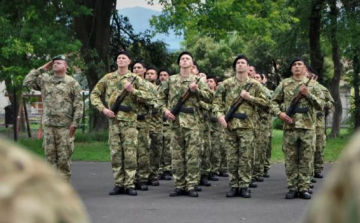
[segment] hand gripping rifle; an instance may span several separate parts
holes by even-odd
[[[178,101],[176,105],[175,105],[171,111],[171,113],[175,116],[177,116],[180,112],[181,108],[183,105],[190,97],[191,92],[190,87],[188,89]],[[200,78],[194,83],[196,84],[198,83],[201,78]]]
[[[293,98],[293,99],[287,111],[286,110],[286,115],[290,117],[294,114],[297,106],[300,100],[303,96],[303,94],[299,91],[295,98]],[[308,86],[309,82],[313,79],[312,78],[311,76],[307,82],[306,82],[305,86]]]
[[[242,103],[244,99],[243,98],[242,96],[241,98],[241,93],[240,95],[236,100],[231,106],[229,111],[226,113],[225,117],[225,121],[228,122],[232,119],[234,114],[239,107]],[[250,83],[246,85],[244,90],[248,92],[252,86],[253,84],[254,83]]]
[[[116,114],[119,110],[119,108],[121,104],[126,97],[129,93],[126,89],[123,89],[123,90],[119,96],[117,98],[115,102],[111,108],[110,110],[114,112]],[[136,77],[133,77],[132,81],[131,82],[132,85],[136,79]]]

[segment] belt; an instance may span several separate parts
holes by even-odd
[[[217,122],[218,121],[216,117],[211,117],[210,120],[212,122]]]
[[[153,109],[151,114],[154,115],[158,114],[158,110],[157,109]]]
[[[126,106],[120,105],[118,108],[119,111],[129,112],[132,111],[132,107],[130,106]]]
[[[144,120],[145,119],[145,115],[137,115],[137,120]]]
[[[234,113],[232,117],[233,118],[242,119],[246,119],[247,118],[247,114],[245,113]]]
[[[308,108],[306,107],[296,107],[294,111],[294,113],[307,113],[308,112]]]
[[[187,108],[188,107],[181,107],[180,110],[180,112],[190,114],[195,113],[195,108],[191,107]]]
[[[323,117],[325,115],[321,112],[319,112],[315,115],[317,115],[317,118]]]

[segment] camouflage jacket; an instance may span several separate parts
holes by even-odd
[[[218,86],[213,103],[214,108],[213,110],[218,118],[228,112],[231,106],[240,95],[242,90],[245,89],[246,85],[251,83],[253,84],[249,91],[251,98],[249,101],[245,100],[243,102],[237,109],[236,113],[241,113],[247,116],[245,119],[232,118],[229,122],[228,129],[236,129],[240,128],[249,129],[255,129],[255,122],[259,121],[256,112],[257,107],[261,107],[265,108],[269,106],[269,101],[263,88],[259,82],[250,78],[248,78],[243,82],[238,81],[235,76],[226,80],[220,85]]]
[[[150,118],[149,122],[150,130],[153,131],[158,131],[162,129],[163,121],[163,116],[161,110],[158,110],[161,108],[158,108],[159,104],[158,99],[158,93],[160,89],[160,86],[148,82],[154,95],[156,96],[154,100],[154,106],[151,106],[150,109]]]
[[[322,85],[320,84],[318,84],[322,93],[323,93],[323,101],[324,109],[317,112],[317,115],[316,128],[323,129],[325,128],[325,116],[327,112],[332,111],[333,111],[334,107],[334,101],[328,89]]]
[[[301,98],[297,107],[302,108],[307,108],[309,112],[303,113],[295,113],[292,117],[294,124],[290,124],[284,123],[284,129],[306,129],[315,130],[316,118],[316,110],[322,110],[322,93],[316,81],[311,80],[307,87],[310,93],[307,97],[303,97]],[[280,84],[275,90],[272,97],[271,103],[271,107],[272,113],[278,116],[282,112],[286,112],[290,106],[293,98],[295,98],[299,91],[299,87],[307,82],[309,78],[305,78],[301,81],[297,81],[291,77],[283,80]]]
[[[163,82],[159,90],[159,102],[162,107],[162,112],[169,110],[171,111],[173,107],[177,104],[179,100],[184,94],[188,90],[190,83],[195,82],[199,79],[199,77],[192,75],[186,77],[182,77],[178,74],[176,75],[172,75],[167,81]],[[211,91],[208,87],[206,83],[199,81],[197,85],[198,85],[198,91],[190,93],[190,98],[186,101],[183,107],[188,108],[194,108],[195,112],[193,113],[186,113],[180,112],[176,119],[172,124],[173,127],[178,126],[190,129],[199,129],[199,123],[200,113],[199,115],[200,103],[202,101],[209,102],[211,99]]]
[[[268,129],[269,118],[270,120],[272,117],[270,113],[270,106],[268,107],[257,107],[257,112],[259,119],[258,125],[259,123],[259,129],[265,130],[263,128]],[[262,85],[261,85],[264,90],[266,93],[267,98],[270,102],[271,98],[271,92],[266,86]]]
[[[157,94],[156,89],[151,83],[144,79],[142,79],[143,84],[145,85],[148,91],[148,93],[152,94],[152,101],[148,101],[140,103],[139,104],[138,114],[138,118],[141,117],[141,120],[138,119],[137,126],[137,128],[145,128],[150,129],[150,123],[152,116],[151,114],[153,109],[157,102]]]
[[[134,89],[133,93],[129,93],[122,103],[121,105],[127,107],[131,107],[131,111],[118,111],[116,118],[118,120],[129,122],[136,122],[139,108],[139,102],[144,103],[148,102],[150,104],[152,103],[153,95],[149,91],[143,80],[135,74],[128,71],[125,75],[120,75],[117,71],[110,73],[106,74],[96,85],[90,95],[91,102],[99,111],[103,111],[105,107],[101,100],[101,96],[104,95],[105,96],[105,100],[110,109],[113,104],[114,104],[117,98],[121,93],[124,89],[125,82],[131,82],[135,77],[135,82],[133,83]]]
[[[77,81],[73,77],[66,75],[63,77],[59,77],[55,75],[50,75],[44,72],[40,69],[36,69],[27,74],[24,81],[24,85],[36,90],[41,91],[43,100],[43,116],[42,121],[45,126],[68,127],[73,126],[77,127],[83,115],[83,103],[82,99],[81,88]]]

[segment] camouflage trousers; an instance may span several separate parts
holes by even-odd
[[[210,158],[211,168],[211,172],[216,173],[214,174],[219,174],[220,171],[224,171],[227,170],[226,165],[226,153],[224,150],[224,145],[223,147],[224,140],[223,135],[224,137],[223,131],[213,130],[215,131],[211,131],[211,139],[210,137],[211,143],[211,151]]]
[[[134,184],[137,166],[137,155],[138,133],[135,122],[125,122],[114,120],[110,120],[109,131],[109,141],[110,151],[112,170],[115,181],[115,185],[118,186],[128,188],[134,188]]]
[[[201,144],[199,140],[200,136],[199,130],[189,129],[184,128],[180,127],[172,128],[173,136],[171,141],[172,153],[172,164],[173,176],[175,183],[175,187],[180,189],[191,190],[197,185],[200,177],[200,168],[199,157]]]
[[[150,178],[153,179],[158,179],[159,172],[161,159],[162,153],[163,144],[162,135],[162,131],[158,132],[154,131],[150,131],[150,141],[151,139],[150,146]]]
[[[251,182],[252,170],[252,163],[251,156],[252,158],[253,148],[252,144],[254,137],[254,129],[236,129],[232,130],[226,130],[226,138],[225,145],[227,153],[227,158],[228,170],[230,177],[230,187],[234,187],[247,188]]]
[[[159,172],[163,173],[165,171],[172,172],[171,159],[171,144],[170,144],[172,136],[171,133],[172,133],[171,128],[167,126],[166,129],[164,126],[163,135],[163,147],[161,159],[160,168]]]
[[[269,142],[268,133],[268,129],[261,129],[257,131],[256,132],[256,138],[254,141],[254,148],[256,151],[256,156],[254,162],[255,166],[254,167],[254,172],[253,176],[257,177],[261,177],[265,174],[264,173],[266,158],[266,154],[268,147]]]
[[[201,175],[208,176],[209,176],[211,169],[211,165],[210,160],[211,152],[210,131],[211,130],[207,129],[200,133],[200,136],[202,140],[202,149],[200,155],[200,163]]]
[[[137,155],[137,164],[136,179],[136,183],[144,183],[148,182],[150,174],[150,146],[149,129],[147,126],[143,127],[137,127],[138,132],[138,136]]]
[[[324,162],[323,158],[324,154],[324,149],[326,145],[326,140],[325,129],[323,128],[317,128],[316,131],[316,147],[314,157],[314,173],[321,173],[323,170],[323,166]]]
[[[74,137],[69,137],[69,127],[56,127],[46,126],[44,130],[44,140],[43,144],[46,160],[57,169],[61,175],[66,181],[70,181],[71,173],[71,157],[74,150]]]
[[[269,171],[271,164],[271,158],[272,144],[272,140],[273,136],[272,131],[272,126],[269,130],[268,135],[265,137],[268,137],[268,143],[266,149],[265,161],[264,166],[264,171]]]
[[[284,130],[283,143],[283,150],[285,157],[285,168],[287,177],[288,189],[301,191],[309,189],[311,179],[313,171],[313,160],[315,149],[315,130],[297,129],[293,130]]]

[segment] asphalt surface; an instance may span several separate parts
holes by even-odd
[[[226,222],[233,223],[237,222],[244,223],[282,223],[294,223],[301,222],[311,201],[299,199],[289,200],[284,199],[287,191],[284,164],[273,164],[270,173],[270,178],[265,178],[265,181],[258,183],[258,188],[252,188],[252,198],[248,199],[238,197],[232,198],[226,198],[225,195],[229,188],[228,183],[230,179],[221,177],[217,182],[212,181],[212,187],[202,187],[203,191],[199,193],[199,198],[193,198],[185,196],[176,198],[169,197],[169,193],[174,189],[174,185],[173,181],[160,181],[160,186],[157,187],[149,186],[149,191],[138,191],[138,196],[134,197],[127,195],[108,196],[108,192],[113,189],[113,180],[110,163],[82,162],[74,162],[72,168],[73,172],[72,183],[84,202],[92,220],[95,223],[113,223],[117,222],[124,223],[130,222],[135,223],[209,223]],[[314,190],[313,198],[316,197],[316,192],[319,191],[324,179],[317,179]],[[324,175],[326,175],[331,167],[328,163],[325,167]]]

